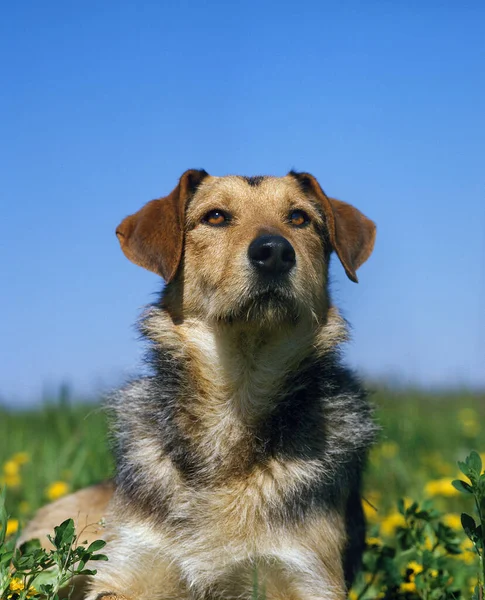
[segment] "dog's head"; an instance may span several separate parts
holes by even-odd
[[[116,230],[123,252],[133,262],[162,276],[178,305],[180,316],[197,316],[207,320],[250,321],[255,318],[276,323],[306,314],[321,318],[328,308],[327,285],[328,262],[332,251],[336,253],[350,280],[357,282],[356,270],[365,262],[372,252],[375,236],[375,225],[353,206],[326,196],[315,178],[311,174],[291,172],[286,177],[212,177],[204,171],[190,170],[183,174],[176,188],[166,197],[151,201],[135,214],[125,218]]]

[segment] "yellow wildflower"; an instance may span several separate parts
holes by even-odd
[[[13,578],[10,582],[9,587],[10,591],[14,592],[18,592],[24,590],[25,586],[23,581],[19,578]]]
[[[415,575],[423,571],[423,567],[416,561],[410,561],[407,566],[407,569],[409,569],[413,571],[413,572],[410,577],[411,580],[414,580]]]
[[[477,579],[473,578],[469,579],[468,583],[470,587],[469,590],[470,590],[470,594],[473,594],[475,591],[476,587],[478,584],[478,583]]]
[[[348,595],[348,599],[351,600],[357,600],[358,596],[358,594],[353,590],[351,590]]]
[[[404,527],[405,523],[404,517],[399,513],[395,512],[385,517],[381,523],[381,531],[383,535],[388,536],[393,535],[397,527]]]
[[[33,585],[31,585],[28,590],[27,595],[27,597],[31,597],[37,595],[38,595],[39,592],[37,590]]]
[[[368,537],[366,540],[366,544],[369,546],[378,546],[382,544],[381,540],[379,538],[375,537]]]
[[[451,483],[454,479],[446,477],[441,479],[433,480],[429,481],[425,486],[424,491],[427,496],[438,496],[451,497],[459,494],[459,492],[453,487]]]
[[[18,530],[19,525],[19,521],[16,519],[8,519],[7,523],[6,534],[8,536],[15,534]]]
[[[19,486],[21,482],[21,478],[18,474],[14,474],[12,475],[6,475],[0,480],[0,484],[5,485],[8,487],[17,487]]]
[[[428,550],[432,550],[434,548],[435,544],[435,540],[433,540],[428,534],[425,538],[424,543],[424,549]]]
[[[401,583],[400,588],[401,591],[404,592],[415,592],[416,590],[416,586],[414,582],[410,581],[411,582],[405,582]]]
[[[3,471],[5,476],[9,476],[18,475],[19,471],[19,464],[15,461],[13,459],[6,461],[3,466]]]
[[[54,500],[61,497],[65,495],[69,492],[69,486],[66,482],[60,481],[56,481],[49,485],[46,491],[46,495],[49,500]]]
[[[12,456],[11,460],[19,465],[22,465],[30,461],[30,457],[29,453],[25,452],[18,452]]]
[[[376,508],[364,499],[363,499],[362,503],[362,507],[367,521],[374,522],[374,523],[378,521],[379,514]]]
[[[478,560],[478,556],[477,555],[474,551],[467,549],[465,550],[464,550],[462,554],[458,555],[458,559],[467,564],[473,564]]]
[[[443,516],[443,523],[454,530],[461,531],[462,527],[461,522],[461,518],[459,514],[455,513],[450,513]]]
[[[3,473],[4,475],[1,479],[0,484],[4,484],[8,487],[17,487],[20,483],[21,479],[19,473],[19,464],[13,460],[9,460],[4,463],[3,468]]]

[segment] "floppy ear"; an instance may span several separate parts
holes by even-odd
[[[375,223],[362,214],[359,210],[347,203],[328,197],[324,192],[316,179],[308,173],[297,173],[293,171],[289,174],[296,178],[303,190],[313,194],[321,204],[325,215],[331,244],[344,268],[347,275],[353,282],[358,282],[356,271],[369,257],[373,250],[376,233]]]
[[[125,218],[117,228],[116,233],[122,249],[127,258],[136,264],[162,276],[168,284],[176,274],[182,256],[184,237],[184,230],[185,208],[188,200],[208,173],[203,170],[188,170],[182,175],[176,188],[166,197],[150,201],[138,212]]]

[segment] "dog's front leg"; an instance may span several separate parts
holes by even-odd
[[[98,563],[97,573],[92,579],[85,600],[188,600],[189,596],[185,585],[181,579],[179,570],[166,552],[167,542],[161,532],[154,533],[150,527],[139,524],[130,526],[113,527],[112,536],[103,550],[108,557],[108,562]]]
[[[267,600],[345,600],[347,593],[343,565],[343,552],[346,542],[346,535],[343,516],[336,512],[330,512],[307,519],[308,521],[288,528],[284,536],[284,542],[277,551],[270,554],[276,561],[277,568],[270,566],[269,579],[274,584],[267,587],[268,592],[273,586],[274,592],[267,594]]]

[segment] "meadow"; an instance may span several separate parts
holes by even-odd
[[[480,597],[476,584],[483,567],[475,550],[463,531],[460,516],[462,512],[474,513],[473,498],[459,492],[451,483],[454,478],[466,479],[458,470],[457,461],[463,461],[472,449],[478,450],[485,464],[485,398],[483,394],[467,392],[428,392],[377,387],[373,394],[376,410],[376,419],[382,428],[379,442],[371,453],[365,481],[365,498],[363,505],[368,521],[368,544],[363,571],[350,595],[350,599],[377,598],[465,598]],[[101,405],[72,402],[64,389],[60,397],[45,403],[40,407],[22,411],[0,407],[0,486],[6,487],[6,504],[9,517],[7,533],[13,536],[38,507],[65,494],[113,475],[113,461],[109,445],[107,414]]]

